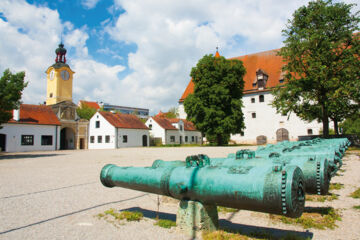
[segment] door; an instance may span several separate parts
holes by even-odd
[[[142,145],[144,146],[148,146],[147,141],[147,135],[143,135],[142,138]]]
[[[276,136],[277,142],[285,141],[286,139],[288,142],[289,138],[289,134],[288,130],[284,128],[281,128],[276,131]]]
[[[84,138],[80,138],[80,149],[84,149]]]
[[[0,134],[0,151],[6,151],[6,135],[4,134]]]

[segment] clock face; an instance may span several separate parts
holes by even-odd
[[[68,80],[70,76],[69,72],[65,70],[62,70],[61,73],[60,73],[63,80]]]
[[[52,80],[54,79],[54,74],[55,74],[53,69],[50,73],[50,77],[49,75],[51,81]]]

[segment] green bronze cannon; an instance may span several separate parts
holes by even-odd
[[[197,201],[207,205],[214,205],[283,215],[291,217],[300,217],[303,211],[305,198],[304,195],[305,190],[303,173],[300,168],[293,166],[264,166],[260,167],[250,166],[225,166],[217,167],[211,166],[206,158],[201,155],[199,156],[191,156],[186,159],[186,166],[161,166],[158,164],[153,167],[120,167],[110,164],[103,167],[100,175],[100,179],[103,185],[107,187],[122,187],[171,197],[181,200]]]

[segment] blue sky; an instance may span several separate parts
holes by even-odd
[[[75,0],[49,1],[45,0],[0,0],[0,72],[9,67],[12,72],[26,71],[26,81],[30,82],[23,95],[23,102],[35,104],[44,102],[46,98],[46,69],[53,64],[55,57],[54,51],[61,40],[61,36],[67,50],[68,63],[75,73],[73,87],[73,100],[76,104],[81,99],[135,107],[149,108],[152,114],[175,107],[190,79],[189,74],[192,68],[202,56],[215,52],[215,47],[219,46],[220,54],[228,58],[282,47],[281,30],[285,28],[285,24],[295,10],[309,1],[302,0],[293,1],[283,0],[195,0]],[[356,3],[356,0],[346,0],[347,3]],[[357,5],[354,10],[360,10]]]

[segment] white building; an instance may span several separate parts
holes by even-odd
[[[298,136],[307,135],[317,135],[322,127],[322,124],[315,121],[311,122],[307,122],[302,120],[295,115],[285,116],[276,113],[276,109],[270,105],[273,100],[273,95],[270,93],[273,87],[284,82],[282,70],[281,69],[283,65],[282,57],[276,55],[278,50],[273,50],[262,52],[234,58],[242,61],[246,69],[246,73],[244,77],[244,91],[243,102],[244,108],[242,109],[244,116],[246,129],[241,133],[231,136],[231,140],[238,143],[255,144],[274,143],[278,141],[289,140],[298,140]],[[194,84],[191,79],[188,85],[179,101],[179,109],[178,111],[180,118],[186,118],[186,115],[183,103],[186,97],[194,91]]]
[[[172,119],[164,117],[154,116],[156,117],[151,117],[147,120],[145,124],[150,130],[150,135],[154,138],[161,138],[162,144],[201,144],[202,139],[201,138],[201,132],[197,131],[192,123],[184,119],[180,119],[176,118]]]
[[[60,148],[60,132],[61,124],[57,117],[50,107],[43,105],[37,105],[21,104],[19,110],[13,110],[13,118],[6,123],[0,126],[4,127],[0,129],[0,147],[2,151],[9,152],[43,151],[52,150],[56,150]]]
[[[96,113],[90,120],[89,127],[89,149],[110,149],[126,147],[130,147],[149,146],[149,130],[144,123],[139,120],[135,115],[128,114],[124,114],[101,111]]]

